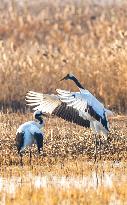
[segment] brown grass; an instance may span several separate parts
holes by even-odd
[[[93,93],[109,107],[118,111],[126,112],[127,108],[126,106],[127,96],[126,92],[127,84],[127,71],[126,67],[127,61],[126,50],[126,33],[126,20],[127,6],[126,2],[122,4],[116,5],[102,6],[89,4],[84,1],[77,3],[71,1],[65,4],[61,4],[57,1],[48,5],[40,1],[38,4],[34,2],[25,4],[25,6],[19,9],[12,0],[13,4],[6,6],[6,13],[4,8],[0,13],[0,83],[1,90],[0,99],[1,105],[24,108],[24,97],[27,91],[33,89],[31,90],[46,92],[55,92],[55,88],[75,89],[72,83],[66,83],[60,84],[58,80],[69,72],[73,72],[78,77],[85,87]]]
[[[33,163],[38,165],[42,164],[48,160],[48,163],[54,164],[58,161],[63,162],[68,158],[73,159],[82,157],[81,158],[85,160],[94,160],[94,140],[92,131],[89,129],[85,129],[79,126],[76,126],[72,124],[56,118],[52,119],[45,119],[45,125],[44,154],[45,156],[42,161],[42,156],[38,157],[36,146],[33,147]],[[16,130],[20,124],[32,118],[31,114],[5,114],[1,113],[0,118],[0,122],[1,128],[0,126],[1,137],[0,142],[1,140],[0,151],[0,165],[19,165],[19,157],[16,150],[15,143],[15,136]],[[127,160],[127,142],[126,138],[127,130],[127,118],[115,118],[111,123],[110,141],[109,143],[102,138],[103,142],[101,152],[102,160]],[[24,154],[24,162],[26,165],[29,164],[29,154],[27,151],[25,156]],[[98,159],[99,157],[99,148],[98,146]]]
[[[35,205],[39,204],[50,205],[57,205],[62,204],[66,205],[75,204],[91,205],[126,204],[127,202],[127,187],[126,183],[127,169],[126,163],[127,157],[127,141],[126,137],[127,133],[127,117],[119,117],[112,119],[110,136],[111,140],[109,143],[103,141],[102,150],[102,160],[94,164],[94,141],[92,131],[79,127],[56,118],[52,119],[45,119],[45,126],[44,130],[45,134],[44,143],[44,156],[38,156],[36,146],[33,146],[32,151],[32,163],[30,167],[29,162],[29,154],[27,148],[24,154],[23,159],[24,166],[20,167],[20,160],[15,145],[15,136],[16,130],[21,123],[32,119],[32,114],[10,113],[6,114],[0,113],[0,131],[1,135],[0,142],[0,200],[2,204],[13,205],[21,204],[19,205],[31,204]],[[63,185],[58,186],[61,177],[67,180],[72,177],[74,183],[78,183],[78,179],[80,179],[79,187],[72,186],[73,184],[68,187],[68,181]],[[35,179],[38,177],[44,178],[45,176],[49,178],[46,187],[43,180],[41,186],[36,187]],[[110,179],[104,180],[107,176],[113,176],[112,185],[106,185],[106,183],[110,184]],[[90,180],[93,184],[92,175],[94,174],[94,186],[89,186]],[[82,188],[80,183],[86,183],[86,188]],[[53,181],[53,177],[57,177],[55,183]],[[87,176],[90,179],[86,182]],[[1,183],[3,179],[5,183]],[[99,154],[99,148],[98,150],[98,156]]]

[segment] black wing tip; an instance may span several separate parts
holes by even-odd
[[[51,114],[58,116],[58,117],[63,119],[69,122],[79,125],[83,127],[90,128],[90,121],[88,120],[86,120],[79,116],[79,112],[75,109],[72,107],[67,106],[67,104],[63,102],[53,111],[53,113]]]

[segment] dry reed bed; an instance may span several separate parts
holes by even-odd
[[[29,3],[20,9],[17,8],[13,0],[13,4],[6,8],[6,13],[5,9],[1,10],[0,15],[0,82],[1,92],[0,99],[1,105],[7,106],[20,107],[24,102],[24,96],[29,89],[46,92],[55,92],[55,88],[75,89],[72,83],[61,84],[57,81],[68,72],[72,72],[80,79],[84,86],[92,92],[108,106],[119,111],[126,112],[127,108],[126,105],[127,97],[126,93],[127,83],[127,71],[126,67],[127,63],[127,39],[126,22],[127,4],[104,6],[87,4],[83,0],[79,4],[72,1],[66,4],[59,4],[59,1],[54,2],[49,5],[42,3]]]
[[[36,146],[33,146],[33,152],[32,163],[42,165],[45,163],[54,164],[58,161],[64,162],[67,158],[73,159],[79,157],[89,160],[93,160],[94,156],[94,141],[93,134],[91,130],[80,127],[64,121],[57,118],[48,118],[50,119],[45,119],[46,123],[44,130],[45,134],[44,143],[44,157],[37,155],[37,151]],[[15,145],[15,136],[16,130],[20,124],[28,120],[32,120],[32,116],[29,112],[28,114],[12,113],[5,114],[1,113],[0,116],[0,130],[1,134],[0,145],[0,165],[19,165],[19,156],[17,155],[17,151]],[[111,120],[111,132],[109,136],[111,140],[108,142],[103,140],[101,152],[102,158],[104,160],[126,160],[127,158],[127,118],[118,117]],[[24,162],[26,165],[29,164],[28,152],[26,150],[26,155],[24,155]],[[98,152],[99,154],[99,147]]]

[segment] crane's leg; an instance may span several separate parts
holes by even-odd
[[[29,161],[29,162],[31,166],[31,162],[32,156],[31,150],[30,148],[30,153],[29,158],[30,156]]]
[[[95,133],[95,146],[94,159],[96,163],[97,157],[97,135]]]
[[[23,166],[23,162],[22,158],[23,158],[21,151],[20,154],[20,165]]]
[[[99,157],[101,161],[101,147],[102,143],[101,140],[101,136],[99,139],[99,153],[100,157]]]

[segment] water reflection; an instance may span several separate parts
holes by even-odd
[[[4,192],[13,195],[15,195],[16,189],[21,187],[25,185],[30,186],[28,187],[43,188],[53,186],[57,187],[55,188],[60,188],[65,189],[74,188],[83,190],[84,189],[86,190],[90,188],[96,189],[101,186],[110,188],[112,187],[114,182],[118,181],[119,183],[119,176],[115,175],[111,173],[105,173],[99,174],[97,173],[99,172],[95,171],[90,174],[91,175],[79,177],[80,176],[72,176],[70,177],[53,175],[49,174],[50,175],[34,175],[30,172],[22,177],[14,177],[6,178],[0,177],[0,192]],[[127,180],[127,176],[123,175],[121,177],[121,183],[126,181]]]

